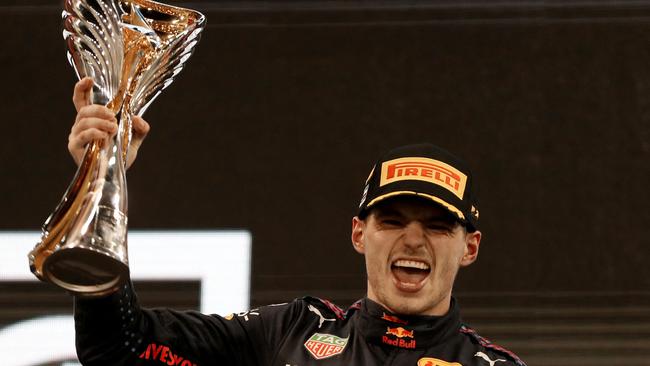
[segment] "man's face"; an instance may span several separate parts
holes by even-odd
[[[353,218],[352,241],[356,250],[365,255],[365,259],[368,278],[368,297],[393,312],[398,314],[443,315],[448,311],[453,283],[459,267],[471,264],[477,257],[481,234],[478,230],[470,234],[441,207],[431,202],[414,197],[407,196],[390,199],[375,206],[365,219]]]

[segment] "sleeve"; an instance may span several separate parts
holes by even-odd
[[[75,298],[75,324],[77,353],[80,361],[84,366],[107,365],[167,365],[171,366],[246,365],[264,365],[274,359],[274,353],[289,332],[300,312],[300,303],[296,301],[286,304],[268,306],[222,317],[217,315],[205,315],[195,311],[178,311],[167,309],[142,309],[139,305],[131,284],[127,283],[123,288],[108,297],[97,299]]]

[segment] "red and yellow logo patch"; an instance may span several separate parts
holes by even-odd
[[[443,162],[433,159],[417,157],[407,157],[395,159],[382,163],[381,172],[380,186],[399,181],[406,180],[417,180],[435,184],[448,190],[462,200],[465,191],[467,180],[467,176],[452,166]]]
[[[428,357],[426,358],[422,358],[418,360],[417,366],[463,366],[463,365],[457,362],[449,362],[434,358],[430,358]]]

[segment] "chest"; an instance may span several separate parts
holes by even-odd
[[[362,366],[366,365],[399,366],[473,366],[490,365],[483,360],[475,356],[476,350],[472,344],[466,343],[461,339],[450,339],[446,342],[430,346],[418,346],[417,341],[427,341],[404,335],[398,337],[391,334],[384,334],[369,338],[362,330],[355,327],[353,322],[333,322],[326,326],[295,329],[284,339],[271,362],[271,366]]]

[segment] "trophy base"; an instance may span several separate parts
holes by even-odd
[[[43,273],[47,280],[60,287],[69,291],[77,296],[86,297],[99,297],[108,295],[116,291],[123,282],[128,279],[129,271],[128,266],[122,262],[105,254],[79,247],[72,247],[59,250],[50,255],[43,264]]]

